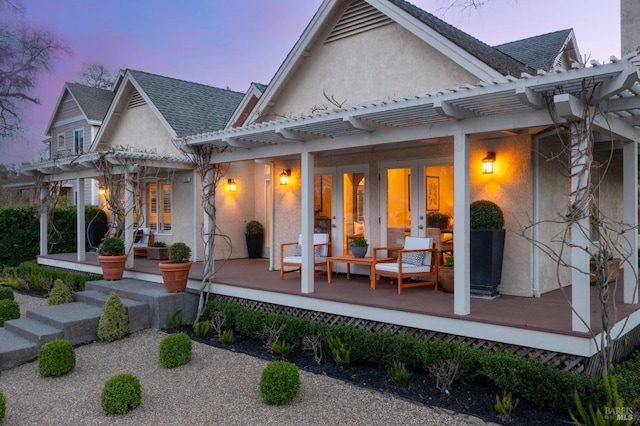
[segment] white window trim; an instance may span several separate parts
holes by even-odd
[[[56,136],[56,146],[57,150],[64,150],[66,147],[66,135],[63,131],[62,133],[58,133]],[[60,139],[62,136],[62,147],[60,144]]]
[[[75,154],[82,154],[84,151],[84,133],[84,128],[73,129],[73,141],[74,145],[73,149]],[[80,132],[82,132],[82,140],[83,138],[82,146],[82,150],[78,153],[76,142],[76,135]]]

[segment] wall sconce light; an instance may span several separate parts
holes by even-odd
[[[106,191],[106,188],[102,186],[100,186],[98,191],[101,196],[105,195]]]
[[[289,183],[289,178],[291,175],[291,169],[283,169],[283,172],[279,175],[279,179],[280,185],[288,185]]]
[[[228,179],[228,190],[231,192],[236,192],[237,190],[237,185],[234,179]]]
[[[482,173],[485,174],[493,174],[493,163],[495,162],[496,158],[496,153],[494,152],[487,152],[487,154],[482,160],[483,165],[482,166]]]

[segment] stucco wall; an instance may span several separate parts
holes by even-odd
[[[322,91],[346,107],[370,101],[408,96],[460,85],[467,83],[477,83],[479,79],[466,71],[396,23],[326,44],[317,44],[310,52],[293,77],[287,82],[287,86],[275,101],[275,106],[270,110],[272,114],[263,116],[263,119],[273,119],[279,116],[297,116],[311,113],[315,109],[332,109],[336,108],[324,96]]]

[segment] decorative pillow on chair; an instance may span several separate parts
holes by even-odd
[[[425,256],[425,252],[408,252],[406,253],[402,253],[402,259],[403,263],[410,264],[417,266],[423,266],[423,264]]]
[[[134,242],[137,243],[139,243],[141,239],[142,239],[144,235],[143,235],[144,233],[142,229],[138,229],[135,234],[135,238]]]

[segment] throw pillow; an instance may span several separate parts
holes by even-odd
[[[405,252],[407,253],[402,253],[402,259],[403,263],[410,264],[417,266],[423,266],[424,256],[425,258],[425,252]]]
[[[134,243],[139,243],[142,238],[144,233],[142,229],[138,229],[136,232],[135,237]]]

